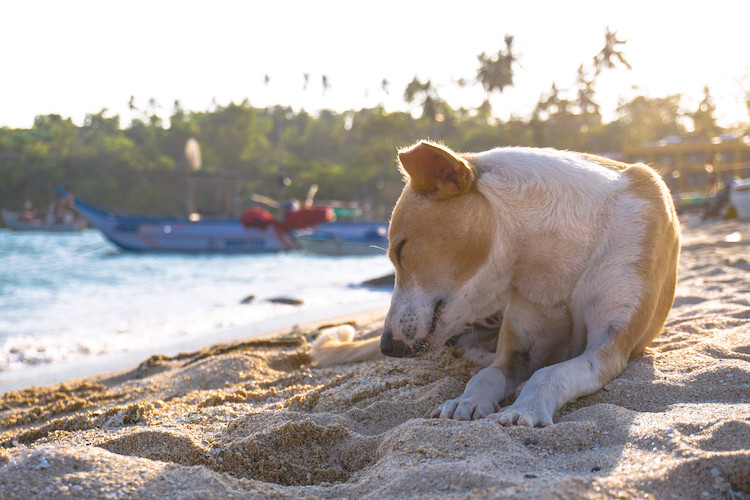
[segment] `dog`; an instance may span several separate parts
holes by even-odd
[[[499,148],[479,153],[457,153],[438,143],[422,141],[397,153],[406,184],[393,210],[389,234],[389,257],[395,266],[396,282],[379,345],[383,355],[406,358],[441,346],[468,325],[489,318],[502,318],[493,361],[470,379],[462,395],[443,403],[432,413],[433,417],[469,420],[490,417],[503,425],[544,426],[552,425],[554,413],[570,400],[595,392],[623,372],[629,359],[642,351],[661,330],[674,300],[680,244],[679,221],[668,189],[656,171],[644,164],[627,164],[588,154],[537,148]],[[499,404],[525,382],[517,399],[505,409]]]

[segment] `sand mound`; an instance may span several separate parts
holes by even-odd
[[[750,226],[739,222],[723,222],[685,231],[678,295],[665,329],[645,354],[631,361],[623,374],[596,393],[566,405],[555,418],[556,425],[543,429],[505,428],[492,421],[459,422],[426,418],[441,401],[460,394],[467,379],[480,368],[462,357],[457,347],[409,360],[385,359],[324,369],[311,369],[307,337],[299,335],[272,341],[256,341],[215,347],[174,357],[154,356],[129,373],[7,393],[0,401],[0,498],[247,498],[464,497],[503,496],[513,498],[641,497],[650,494],[658,498],[750,498],[750,262]],[[378,325],[357,325],[363,333]]]

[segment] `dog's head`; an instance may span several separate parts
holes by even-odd
[[[406,185],[393,211],[389,237],[389,256],[396,269],[396,284],[381,340],[381,351],[388,356],[404,357],[441,346],[467,324],[486,313],[487,292],[476,276],[489,259],[495,228],[495,223],[487,200],[477,189],[477,172],[467,159],[440,145],[428,142],[421,142],[399,153],[398,158],[406,179]]]

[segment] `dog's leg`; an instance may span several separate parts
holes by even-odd
[[[517,400],[510,406],[494,416],[504,425],[519,425],[531,427],[539,426],[544,427],[552,424],[553,414],[568,401],[597,391],[607,382],[621,373],[627,362],[628,356],[623,354],[615,356],[605,351],[613,347],[612,345],[588,350],[573,359],[539,369],[531,377],[523,388]],[[606,362],[602,362],[602,357],[607,358]]]
[[[673,302],[676,278],[677,258],[679,249],[675,233],[667,230],[653,231],[667,240],[663,245],[666,251],[643,256],[637,263],[633,262],[635,252],[627,252],[627,246],[619,246],[585,273],[573,294],[571,306],[574,311],[573,339],[577,338],[576,332],[586,331],[586,347],[582,354],[562,362],[541,368],[532,375],[516,401],[496,416],[503,425],[546,426],[552,424],[553,414],[567,402],[584,395],[591,394],[622,373],[631,355],[640,351],[659,333]]]
[[[564,348],[560,346],[569,344],[570,332],[570,318],[566,308],[550,309],[544,312],[530,302],[516,295],[511,300],[504,313],[504,319],[498,337],[495,358],[490,366],[481,370],[470,379],[463,394],[457,398],[445,402],[432,413],[433,417],[467,420],[483,418],[500,410],[499,402],[510,394],[538,368],[547,362],[549,351],[561,353]]]
[[[459,398],[446,401],[432,413],[432,417],[438,418],[453,418],[457,420],[469,420],[483,418],[498,411],[500,408],[497,402],[505,398],[506,378],[502,371],[494,366],[490,366],[481,370],[470,379],[463,393]]]

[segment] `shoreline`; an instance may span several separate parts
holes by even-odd
[[[40,387],[75,381],[80,379],[108,376],[137,367],[141,362],[154,355],[174,356],[181,353],[196,351],[218,344],[240,341],[267,339],[281,335],[297,328],[305,330],[315,329],[320,325],[331,323],[343,323],[349,321],[374,321],[380,317],[384,317],[388,307],[379,301],[372,301],[364,303],[339,305],[321,309],[299,311],[245,325],[214,330],[205,334],[182,339],[176,339],[153,348],[137,349],[132,351],[85,356],[68,361],[35,366],[20,370],[0,372],[0,395],[11,391],[34,387]]]

